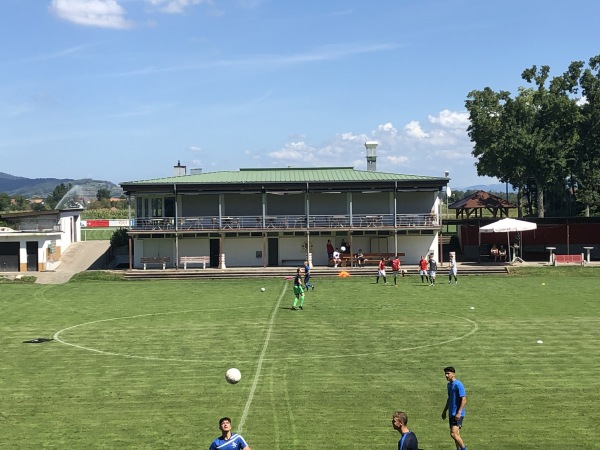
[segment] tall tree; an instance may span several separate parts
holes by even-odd
[[[54,209],[63,197],[69,192],[72,187],[71,183],[66,184],[62,183],[55,187],[52,193],[46,198],[45,202],[49,209]]]
[[[109,189],[105,188],[101,188],[97,190],[97,192],[96,196],[97,200],[101,200],[105,199],[109,200],[111,197],[111,192]]]
[[[581,118],[579,130],[580,140],[577,154],[576,169],[577,176],[576,180],[578,199],[584,204],[586,217],[590,215],[590,206],[597,214],[600,207],[600,55],[589,59],[589,67],[582,72],[579,82],[584,100],[581,106]]]
[[[467,131],[474,144],[473,155],[479,160],[476,164],[478,174],[496,177],[505,182],[509,182],[519,190],[519,198],[524,188],[529,198],[531,193],[535,192],[535,204],[539,218],[545,216],[545,192],[549,190],[559,191],[559,196],[565,196],[568,173],[568,157],[575,153],[578,143],[577,126],[580,111],[572,94],[577,92],[578,63],[574,63],[566,73],[549,81],[550,67],[542,66],[539,70],[535,65],[522,72],[522,79],[535,86],[527,89],[520,87],[518,95],[513,98],[507,91],[494,92],[489,88],[469,93],[465,106],[470,114],[471,124]]]
[[[469,93],[466,106],[470,114],[470,125],[467,131],[474,144],[473,154],[478,160],[476,164],[478,175],[497,177],[501,182],[509,183],[518,190],[519,215],[521,215],[520,201],[528,176],[526,162],[521,156],[522,150],[530,145],[530,139],[533,120],[533,111],[530,98],[532,94],[531,90],[520,89],[521,95],[513,99],[507,91],[495,92],[488,87],[481,91],[473,91]]]

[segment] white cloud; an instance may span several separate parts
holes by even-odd
[[[27,63],[36,62],[67,57],[73,54],[77,54],[86,47],[83,46],[76,46],[45,54],[25,58],[15,61],[21,63]]]
[[[52,0],[49,9],[60,18],[81,25],[105,28],[125,29],[131,27],[132,23],[125,19],[125,9],[115,0]]]
[[[429,137],[429,135],[423,131],[418,121],[410,121],[404,128],[406,132],[409,137],[413,137],[417,139],[424,139],[428,137]]]
[[[429,115],[428,118],[429,122],[434,124],[438,124],[446,128],[456,128],[466,130],[469,124],[469,117],[468,113],[464,112],[453,112],[448,110],[444,110],[439,113],[437,117]]]
[[[168,13],[181,13],[187,7],[191,5],[195,5],[203,3],[210,3],[210,0],[146,0],[150,5],[157,7],[160,11]]]
[[[323,47],[316,48],[308,52],[289,55],[252,55],[235,59],[213,59],[206,61],[180,65],[157,67],[153,66],[122,72],[107,73],[103,76],[141,76],[150,74],[196,70],[204,68],[217,68],[226,67],[231,69],[236,67],[240,70],[258,70],[262,71],[273,70],[283,67],[306,65],[318,62],[338,60],[343,59],[349,56],[385,51],[393,49],[393,45],[387,44],[366,45],[348,44]],[[169,0],[145,0],[155,2],[164,2]],[[272,92],[267,92],[263,98],[270,96]]]
[[[400,166],[408,163],[409,162],[409,158],[405,156],[397,155],[390,155],[385,158],[385,160],[394,165]]]
[[[189,147],[189,150],[193,152],[201,152],[202,150],[203,149],[199,146],[193,146],[193,145]]]
[[[441,176],[445,170],[450,170],[455,180],[460,183],[465,182],[473,184],[477,181],[473,169],[475,161],[471,153],[472,145],[467,134],[468,117],[466,113],[445,110],[434,116],[429,116],[426,125],[416,120],[410,121],[406,125],[397,128],[390,122],[383,123],[367,134],[357,134],[349,132],[337,134],[328,141],[320,145],[310,144],[310,137],[304,137],[285,144],[278,150],[267,153],[270,164],[275,166],[300,165],[317,167],[334,166],[351,166],[361,170],[366,170],[366,154],[364,143],[369,140],[375,140],[379,142],[377,150],[377,170],[420,175]],[[256,158],[264,161],[264,156]]]
[[[280,150],[268,153],[269,156],[278,160],[291,161],[306,161],[308,162],[314,160],[314,157],[318,150],[314,147],[312,147],[301,141],[302,142],[292,142],[288,143],[282,148]]]
[[[397,129],[391,124],[393,123],[385,123],[387,124],[379,125],[377,129],[380,132],[386,133],[393,136],[397,135]]]

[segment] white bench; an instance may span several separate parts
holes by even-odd
[[[186,270],[188,264],[202,264],[204,269],[206,268],[206,264],[211,262],[210,261],[210,257],[208,256],[181,256],[180,259],[180,264],[184,264],[183,265],[184,270]]]
[[[146,270],[148,264],[158,264],[162,265],[162,269],[165,270],[166,268],[166,264],[170,262],[172,258],[168,257],[143,257],[139,260],[143,265],[143,270]]]

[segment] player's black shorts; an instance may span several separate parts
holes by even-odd
[[[460,428],[462,427],[462,425],[464,417],[459,418],[461,419],[456,419],[456,417],[454,416],[450,416],[449,419],[449,425],[451,429],[454,426],[456,426]]]

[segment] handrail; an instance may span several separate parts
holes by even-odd
[[[354,214],[310,215],[307,222],[307,215],[283,215],[219,216],[192,216],[178,217],[176,222],[174,217],[135,218],[131,220],[130,230],[143,231],[176,231],[180,232],[208,230],[267,230],[345,229],[360,230],[379,229],[418,228],[435,229],[439,228],[441,223],[437,214],[430,213],[422,214]]]

